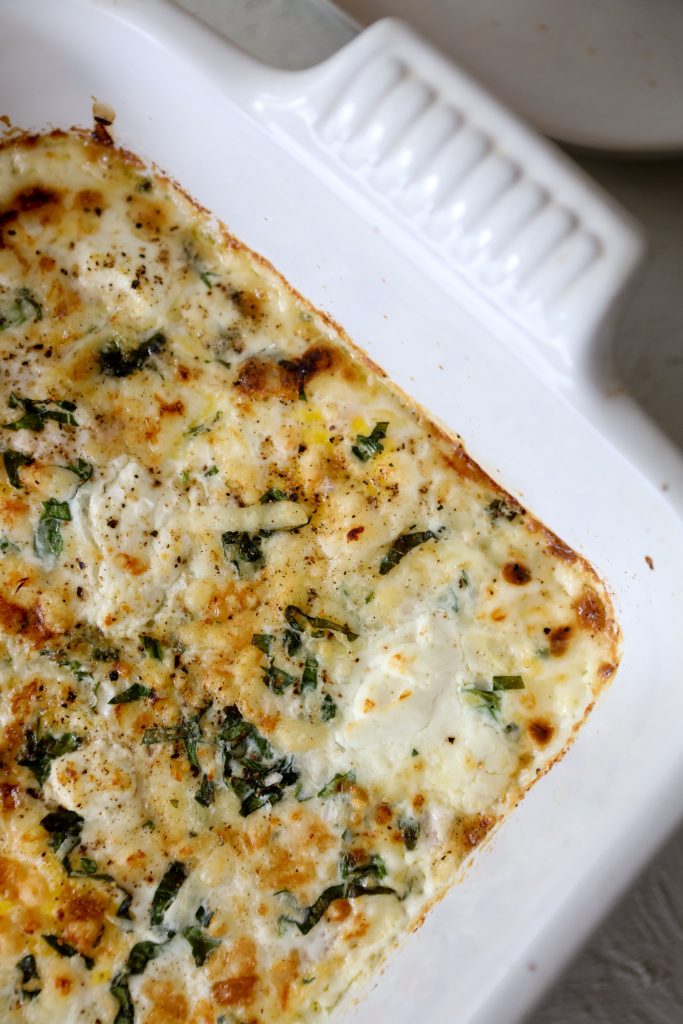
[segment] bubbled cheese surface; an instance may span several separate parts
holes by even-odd
[[[565,748],[617,664],[618,633],[608,596],[590,567],[492,482],[333,326],[171,184],[130,156],[82,134],[58,134],[9,142],[0,148],[0,504],[0,999],[2,1021],[32,1024],[309,1022],[335,1007],[357,977],[368,972],[456,876],[464,859]],[[141,967],[130,952],[154,948]]]

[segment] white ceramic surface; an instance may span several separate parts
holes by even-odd
[[[340,7],[364,24],[387,15],[403,16],[545,133],[563,141],[595,149],[628,152],[683,152],[683,4],[676,0],[460,0],[337,0]]]
[[[474,457],[592,559],[612,585],[625,637],[624,666],[566,759],[534,789],[469,872],[393,960],[374,991],[343,1019],[361,1024],[382,1020],[412,1024],[419,1015],[434,1024],[452,1023],[454,1006],[461,1024],[508,1024],[523,1014],[682,813],[683,756],[678,735],[683,693],[668,686],[680,662],[675,624],[682,620],[683,594],[677,568],[683,556],[681,459],[621,395],[605,396],[588,356],[638,258],[638,237],[593,190],[469,84],[394,24],[379,28],[319,69],[292,77],[261,69],[184,16],[156,0],[62,0],[5,0],[0,9],[0,109],[25,127],[89,122],[91,94],[117,109],[116,135],[124,143],[161,164],[250,244],[271,259],[310,300],[328,309],[401,385],[463,435]],[[569,294],[533,293],[534,317],[509,315],[525,294],[511,267],[509,295],[477,281],[461,257],[445,261],[425,236],[370,184],[368,163],[349,166],[343,137],[322,141],[319,126],[332,105],[370,53],[412,67],[446,106],[457,110],[527,177],[594,233],[598,243],[596,287],[588,281],[584,306],[554,322],[542,308],[563,308]],[[387,123],[371,106],[364,121]],[[658,487],[664,477],[672,484],[665,499]],[[647,568],[645,553],[655,559],[656,573]],[[451,181],[456,197],[464,185]]]

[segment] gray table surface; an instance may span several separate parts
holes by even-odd
[[[556,987],[531,1017],[529,1024],[682,1024],[683,1014],[683,826],[620,903]],[[644,226],[652,247],[649,267],[635,292],[615,338],[616,356],[624,383],[647,413],[676,444],[683,449],[683,160],[653,161],[626,161],[573,154],[578,163],[631,211]],[[356,29],[326,0],[177,0],[262,60],[281,66],[304,67],[323,59],[352,37]],[[416,1],[416,23],[419,27],[420,3]]]

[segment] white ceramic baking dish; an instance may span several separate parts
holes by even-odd
[[[262,67],[164,0],[4,0],[0,6],[0,112],[25,129],[90,124],[93,95],[116,109],[116,140],[156,162],[281,270],[304,295],[331,313],[397,382],[464,438],[471,453],[488,471],[597,566],[612,588],[624,635],[624,665],[567,757],[530,793],[468,872],[391,961],[375,988],[360,1003],[340,1011],[344,1024],[413,1024],[418,1017],[435,1024],[509,1024],[526,1012],[683,812],[683,699],[679,647],[683,618],[683,462],[611,380],[606,340],[643,251],[637,232],[620,211],[572,166],[398,22],[378,23],[321,66],[292,74]]]

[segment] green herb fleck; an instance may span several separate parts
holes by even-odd
[[[184,436],[193,438],[205,433],[209,433],[213,427],[223,415],[222,411],[218,410],[210,421],[206,423],[193,424],[184,432]]]
[[[280,696],[288,687],[293,685],[296,681],[294,676],[275,665],[272,659],[271,659],[267,668],[263,669],[263,680],[267,687]]]
[[[208,807],[213,803],[215,794],[215,784],[204,772],[202,775],[200,785],[195,795],[195,799],[201,806]]]
[[[401,833],[405,846],[408,851],[414,850],[419,839],[420,833],[420,825],[418,821],[411,818],[398,820],[398,827]]]
[[[46,420],[52,420],[63,425],[78,426],[73,414],[76,408],[76,404],[70,401],[44,400],[35,400],[21,397],[14,392],[9,395],[8,404],[10,408],[24,411],[18,420],[8,423],[1,424],[4,428],[12,430],[26,429],[38,433],[44,431]]]
[[[187,877],[187,870],[182,862],[175,861],[170,864],[158,885],[152,900],[150,917],[152,925],[158,925],[162,923],[165,913],[178,894],[180,889]]]
[[[226,531],[221,536],[225,557],[234,564],[239,574],[241,569],[240,563],[246,563],[258,566],[263,563],[263,553],[261,547],[261,533],[251,534],[247,532],[231,531]]]
[[[486,509],[493,523],[502,518],[512,521],[521,513],[519,509],[514,506],[504,499],[498,498],[494,498],[489,504]]]
[[[61,533],[61,523],[72,521],[68,503],[54,499],[49,499],[43,502],[43,510],[34,535],[33,544],[35,553],[41,560],[51,555],[58,556],[63,548],[63,539]]]
[[[217,466],[213,465],[205,471],[204,476],[207,477],[211,477],[217,474],[218,470]]]
[[[296,500],[296,495],[289,495],[282,490],[274,487],[268,490],[261,496],[259,500],[261,504],[265,504],[277,502],[285,500]]]
[[[359,634],[352,631],[348,625],[340,624],[325,618],[309,615],[297,606],[288,605],[285,611],[285,617],[291,627],[298,632],[302,632],[306,629],[307,625],[311,627],[311,635],[315,638],[324,636],[325,631],[334,631],[342,633],[351,641],[355,641]]]
[[[120,652],[117,648],[101,648],[95,647],[92,651],[92,659],[99,662],[114,662],[119,660]]]
[[[22,452],[6,449],[3,453],[3,460],[8,479],[11,485],[17,489],[21,489],[22,485],[18,470],[22,466],[31,466],[34,462],[34,458]]]
[[[42,937],[46,943],[60,955],[66,958],[70,958],[81,955],[87,969],[91,970],[94,965],[94,959],[80,952],[68,943],[61,942],[57,936],[53,934],[47,935],[43,934]]]
[[[270,654],[272,644],[274,640],[274,636],[267,634],[253,634],[251,641],[251,644],[256,647],[266,655]]]
[[[352,446],[352,452],[361,462],[366,462],[385,449],[381,442],[386,436],[389,423],[385,421],[376,423],[370,435],[365,436],[359,433],[356,438],[356,444]]]
[[[99,353],[99,362],[100,370],[103,374],[115,378],[127,377],[142,369],[151,357],[163,351],[166,345],[166,335],[160,331],[156,331],[149,337],[133,348],[126,350],[122,348],[118,339],[112,339],[105,344]]]
[[[70,463],[64,467],[78,477],[82,484],[90,480],[93,474],[93,466],[88,462],[82,458],[78,458],[75,463]]]
[[[49,776],[52,761],[66,754],[76,750],[81,741],[74,733],[68,732],[58,736],[48,734],[40,735],[38,730],[27,729],[25,733],[24,742],[17,758],[17,764],[28,768],[33,774],[41,787]]]
[[[108,704],[115,705],[134,702],[150,696],[152,692],[151,689],[139,683],[134,683],[125,690],[117,694],[109,700]]]
[[[42,818],[40,823],[44,830],[52,836],[50,844],[55,851],[59,851],[65,842],[69,839],[70,849],[77,845],[80,840],[81,833],[84,823],[84,818],[76,812],[58,805],[56,810],[49,813]]]
[[[388,551],[381,560],[379,569],[380,575],[385,575],[391,571],[406,555],[416,547],[430,540],[438,540],[437,534],[430,530],[404,534],[396,538],[392,543]]]
[[[315,656],[310,655],[305,658],[301,684],[303,690],[310,689],[316,689],[318,681],[318,662]]]
[[[8,329],[22,325],[32,318],[34,322],[42,320],[43,316],[42,306],[29,289],[22,287],[17,290],[13,303],[0,314],[0,333]]]
[[[318,796],[324,799],[342,792],[346,792],[356,780],[356,773],[352,769],[344,773],[338,773],[319,791]]]
[[[155,660],[159,661],[163,661],[163,648],[159,640],[149,635],[143,634],[140,638],[145,654]]]
[[[220,940],[211,937],[199,927],[194,925],[184,928],[181,934],[186,940],[189,943],[196,966],[201,967],[220,944]]]
[[[128,984],[128,976],[126,972],[122,971],[113,978],[110,985],[110,992],[119,1005],[117,1013],[112,1024],[134,1024],[135,1018],[135,1011]]]
[[[466,693],[471,694],[477,701],[476,706],[487,711],[493,719],[497,721],[498,713],[501,708],[501,693],[508,690],[524,689],[523,677],[519,675],[493,676],[491,689],[478,686],[464,687]]]
[[[266,738],[261,735],[253,724],[244,720],[237,707],[233,705],[225,709],[224,719],[218,736],[223,750],[224,763],[223,776],[240,800],[240,814],[245,817],[264,806],[277,804],[283,798],[285,789],[298,781],[299,773],[294,766],[291,757],[277,755]]]
[[[337,706],[336,704],[329,694],[325,694],[321,706],[321,718],[324,723],[331,720],[336,716],[337,710]]]
[[[15,965],[21,976],[20,989],[22,994],[26,999],[31,1000],[39,995],[42,989],[38,984],[40,978],[37,969],[35,957],[31,954],[27,954]]]

